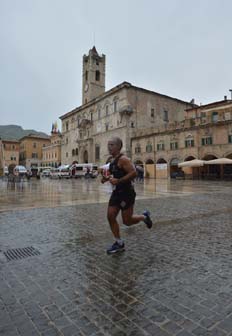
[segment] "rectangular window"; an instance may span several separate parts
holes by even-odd
[[[154,113],[154,108],[152,108],[151,111],[151,117],[154,118],[155,112]]]
[[[232,143],[232,135],[229,135],[228,138],[228,142],[231,143]]]
[[[107,117],[109,113],[109,109],[107,104],[106,106],[106,115]]]
[[[171,143],[170,144],[170,149],[173,150],[178,149],[178,143],[177,142],[173,142]]]
[[[163,112],[163,121],[168,122],[169,121],[168,116],[168,112],[169,111],[165,110]]]
[[[151,144],[147,144],[146,148],[146,152],[149,153],[153,152],[152,151],[152,145]]]
[[[33,148],[36,148],[36,143],[33,143]]]
[[[66,159],[68,156],[68,152],[66,152]]]
[[[32,153],[32,158],[38,158],[38,154],[36,153]]]
[[[157,151],[160,151],[165,149],[164,143],[160,143],[162,144],[157,144]]]
[[[212,145],[213,141],[212,142],[212,137],[206,137],[201,139],[203,140],[201,141],[202,145],[203,146],[208,145]]]
[[[65,125],[66,125],[66,131],[68,131],[69,127],[69,122],[67,121]]]
[[[213,112],[212,115],[212,122],[217,122],[218,120],[218,112]]]
[[[190,147],[194,147],[194,140],[192,139],[187,139],[189,140],[185,140],[185,146],[186,148]]]
[[[105,127],[106,125],[106,131],[110,130],[109,129],[109,123],[106,123]]]
[[[117,101],[114,101],[114,112],[117,112]]]
[[[206,116],[206,112],[201,112],[201,118],[205,118]]]
[[[100,160],[100,146],[96,146],[95,149],[95,158],[96,160]]]

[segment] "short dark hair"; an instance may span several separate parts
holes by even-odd
[[[112,137],[112,139],[111,140],[117,144],[120,150],[121,150],[122,146],[123,148],[123,143],[121,139],[118,137]]]

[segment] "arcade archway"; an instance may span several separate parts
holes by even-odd
[[[167,164],[167,161],[165,159],[161,158],[157,160],[157,164]]]
[[[190,161],[196,159],[196,157],[192,156],[188,156],[187,159],[186,157],[184,161]]]
[[[153,160],[149,158],[145,161],[145,176],[151,178],[155,178],[156,176],[155,169],[155,165]]]
[[[175,178],[180,170],[182,170],[178,167],[178,163],[181,161],[177,158],[173,158],[172,160],[171,158],[170,165],[170,177],[173,178],[173,177]]]
[[[156,167],[156,178],[159,179],[168,178],[168,165],[166,160],[162,158],[160,158],[157,160]]]
[[[201,169],[201,178],[204,179],[219,179],[221,174],[221,166],[219,165],[210,165],[204,164],[204,165]],[[203,157],[204,162],[205,161],[209,161],[210,160],[216,159],[218,158],[214,155],[212,154],[208,154]]]
[[[232,165],[228,164],[229,165],[224,165],[223,174],[224,174],[223,178],[226,179],[232,180]],[[226,158],[231,159],[232,159],[232,153],[229,154],[228,155],[227,153]]]

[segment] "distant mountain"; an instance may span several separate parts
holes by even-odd
[[[34,134],[38,136],[47,137],[49,136],[46,133],[40,132],[33,130],[24,130],[21,126],[15,125],[0,125],[0,137],[1,139],[10,140],[18,140],[23,137],[30,134]]]

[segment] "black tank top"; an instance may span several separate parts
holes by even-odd
[[[113,160],[110,164],[109,168],[110,174],[112,174],[114,178],[120,179],[121,178],[128,174],[128,173],[118,166],[118,162],[121,156],[123,156],[123,154],[121,154]],[[126,182],[124,182],[117,185],[116,186],[115,191],[121,191],[119,192],[130,190],[133,188],[132,182],[130,181]]]

